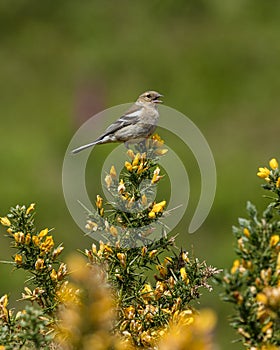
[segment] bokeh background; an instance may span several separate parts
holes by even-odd
[[[191,216],[187,214],[173,233],[180,233],[178,244],[212,265],[222,268],[230,267],[234,254],[231,226],[237,222],[237,217],[245,215],[246,200],[252,200],[261,210],[267,202],[260,187],[261,180],[256,177],[257,167],[265,164],[272,156],[279,157],[280,63],[280,2],[257,0],[180,0],[174,1],[144,0],[136,2],[125,0],[117,1],[73,1],[1,0],[0,5],[0,48],[1,150],[0,215],[4,216],[12,205],[35,202],[37,207],[37,228],[54,227],[56,243],[63,242],[67,254],[74,250],[88,248],[92,242],[75,224],[68,212],[62,193],[61,174],[64,155],[70,139],[81,124],[95,113],[114,105],[132,101],[142,92],[148,89],[158,90],[165,95],[165,103],[187,115],[201,130],[207,139],[215,158],[217,169],[217,193],[210,215],[198,232],[190,236],[186,231]],[[212,307],[219,317],[216,338],[220,349],[240,349],[242,345],[231,343],[236,337],[226,321],[231,308],[219,300],[220,289],[215,286],[212,293],[204,292],[199,307]],[[199,172],[191,153],[183,149],[181,142],[164,131],[162,137],[183,155],[194,191],[190,212],[194,209],[199,193]],[[11,303],[20,297],[24,277],[8,265],[0,265],[0,293],[11,293]],[[13,254],[1,228],[0,248],[1,260],[8,260]],[[114,145],[104,145],[98,152],[92,168],[98,165]],[[94,195],[99,192],[100,183],[90,183]]]

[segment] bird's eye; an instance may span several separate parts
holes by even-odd
[[[147,94],[146,96],[147,98],[151,98],[151,94]]]

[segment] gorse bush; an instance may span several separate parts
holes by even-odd
[[[28,207],[16,206],[6,216],[1,218],[1,224],[7,227],[7,235],[14,249],[13,264],[17,269],[25,270],[29,275],[22,296],[22,300],[31,302],[31,306],[17,313],[8,308],[8,298],[5,294],[0,301],[0,319],[1,325],[0,338],[2,349],[34,348],[39,349],[154,349],[213,349],[212,331],[215,324],[215,315],[209,310],[198,312],[194,303],[200,296],[201,288],[212,289],[208,280],[219,272],[216,268],[208,266],[186,251],[175,247],[175,237],[169,236],[162,220],[165,214],[166,200],[154,200],[155,188],[162,179],[161,170],[157,163],[160,157],[167,153],[162,139],[155,135],[144,144],[136,145],[134,150],[127,150],[128,157],[120,174],[112,166],[105,178],[105,183],[113,201],[105,203],[99,194],[96,199],[96,213],[88,212],[86,228],[91,236],[102,237],[99,243],[95,243],[79,257],[71,257],[67,265],[60,259],[63,248],[61,244],[56,247],[50,229],[36,230],[34,220],[34,203]]]
[[[241,339],[244,346],[252,350],[279,349],[280,345],[280,241],[279,237],[280,225],[279,217],[280,207],[280,173],[278,163],[275,158],[269,162],[270,170],[266,167],[259,168],[258,176],[267,182],[261,186],[267,191],[271,192],[273,196],[268,196],[269,202],[263,213],[259,213],[256,208],[252,203],[248,202],[247,206],[248,218],[240,218],[238,227],[233,227],[233,233],[236,239],[236,249],[237,259],[234,260],[232,268],[228,271],[226,271],[222,281],[224,289],[223,299],[228,302],[234,305],[235,314],[231,318],[231,324],[242,338]]]

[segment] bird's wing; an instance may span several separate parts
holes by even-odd
[[[126,113],[115,122],[108,127],[105,131],[96,141],[98,141],[102,139],[106,136],[115,132],[126,126],[136,124],[141,118],[142,113],[144,108],[135,104],[126,112]]]

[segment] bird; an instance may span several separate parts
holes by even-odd
[[[116,142],[125,142],[134,141],[140,139],[145,139],[152,135],[156,128],[159,117],[158,104],[164,102],[160,99],[163,95],[155,91],[146,91],[139,96],[136,102],[132,105],[130,109],[106,129],[104,133],[99,136],[95,141],[81,146],[71,151],[75,154],[80,152],[95,145]]]

